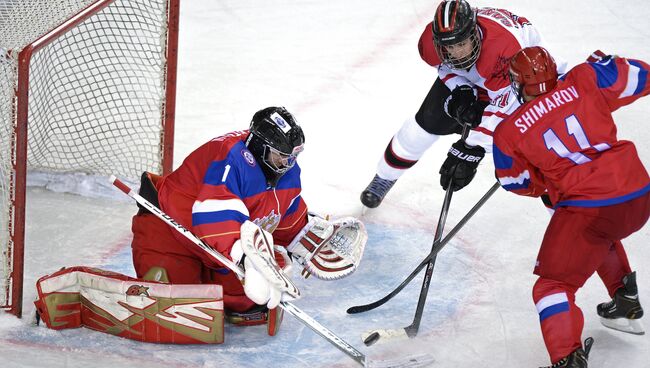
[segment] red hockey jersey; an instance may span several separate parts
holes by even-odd
[[[215,138],[192,152],[177,169],[158,183],[160,208],[175,219],[216,250],[228,256],[233,244],[240,236],[240,226],[245,220],[250,220],[272,233],[275,243],[286,246],[307,222],[307,207],[301,196],[300,169],[298,163],[282,176],[275,187],[268,187],[262,170],[244,143],[249,131],[237,131]],[[218,266],[201,252],[196,250],[195,254],[202,258],[205,264]],[[179,233],[177,239],[185,244],[187,240]],[[196,247],[188,246],[194,251]]]
[[[553,90],[521,106],[515,113],[499,124],[495,131],[493,153],[497,177],[504,189],[523,195],[538,196],[547,191],[555,206],[575,206],[592,207],[612,205],[634,199],[650,190],[650,180],[632,142],[617,139],[617,130],[611,113],[620,107],[631,103],[637,99],[650,93],[650,84],[647,77],[650,66],[644,62],[631,59],[615,58],[601,63],[585,63],[578,65],[561,78]]]

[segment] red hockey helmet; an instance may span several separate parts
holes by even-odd
[[[536,96],[544,94],[550,91],[556,86],[558,76],[556,63],[553,58],[547,50],[538,46],[533,47],[528,47],[521,50],[513,56],[510,62],[510,74],[511,86],[521,103],[525,101],[524,96]]]
[[[433,38],[434,44],[439,57],[443,63],[455,69],[469,69],[475,64],[480,54],[481,44],[477,24],[477,14],[476,9],[472,9],[468,3],[464,0],[445,0],[438,5],[432,24]]]

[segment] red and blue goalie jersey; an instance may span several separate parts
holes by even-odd
[[[612,205],[634,199],[650,190],[650,180],[632,142],[617,139],[617,129],[610,113],[650,93],[648,78],[649,65],[641,61],[622,58],[615,58],[604,62],[580,64],[561,78],[554,90],[522,105],[517,111],[499,125],[495,131],[493,153],[497,177],[503,188],[521,195],[538,196],[547,191],[555,206],[574,206],[591,207]]]
[[[307,207],[301,196],[300,168],[297,164],[282,176],[275,187],[268,187],[262,170],[244,143],[249,131],[239,131],[220,136],[204,144],[189,155],[180,167],[161,181],[158,186],[161,209],[177,220],[210,246],[228,257],[233,244],[240,236],[240,228],[243,221],[250,220],[273,234],[275,244],[286,246],[307,223]],[[194,247],[187,246],[209,266],[221,267]],[[181,234],[175,234],[178,240],[184,243],[188,242]]]

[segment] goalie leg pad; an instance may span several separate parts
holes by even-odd
[[[223,344],[223,297],[221,285],[175,285],[144,281],[116,273],[88,267],[71,267],[40,278],[37,283],[38,299],[35,303],[38,313],[49,328],[57,330],[84,326],[99,331],[143,342],[186,344]]]

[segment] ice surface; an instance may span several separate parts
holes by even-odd
[[[335,215],[359,215],[358,195],[374,174],[375,166],[386,144],[405,118],[416,111],[435,77],[435,71],[418,58],[417,39],[434,11],[438,1],[340,0],[318,1],[288,1],[222,0],[218,1],[182,1],[175,160],[177,166],[192,149],[220,133],[245,128],[255,110],[270,105],[284,105],[299,118],[306,134],[306,150],[300,158],[306,199],[312,210]],[[429,251],[444,192],[438,187],[438,170],[445,152],[456,137],[443,138],[395,186],[379,209],[368,212],[364,217],[370,236],[361,268],[350,278],[331,283],[312,279],[299,281],[304,297],[295,304],[370,357],[393,358],[402,354],[429,352],[437,359],[431,367],[536,367],[549,363],[531,296],[534,259],[549,216],[539,202],[498,191],[438,257],[419,337],[408,342],[364,347],[360,335],[369,329],[405,327],[411,323],[421,281],[420,277],[389,303],[371,312],[352,316],[344,314],[347,307],[379,299],[399,284]],[[0,367],[355,367],[354,362],[287,314],[278,337],[268,338],[263,327],[227,328],[225,344],[218,346],[179,346],[144,344],[83,329],[56,331],[29,326],[35,280],[64,266],[87,265],[133,274],[130,257],[130,219],[136,208],[129,202],[32,189],[28,192],[25,310],[25,319],[0,314]],[[504,7],[532,21],[559,55],[575,65],[596,49],[650,61],[648,21],[650,9],[641,2],[496,0],[474,1],[472,5]],[[595,312],[596,304],[608,299],[604,287],[593,277],[576,297],[585,315],[584,337],[595,337],[589,367],[648,367],[649,338],[620,333],[601,327]],[[633,139],[643,160],[650,164],[649,128],[650,98],[616,112],[620,138]],[[625,241],[633,268],[637,270],[641,299],[650,298],[650,232],[646,227]],[[454,225],[493,183],[492,162],[487,158],[473,184],[453,196],[447,229]]]

